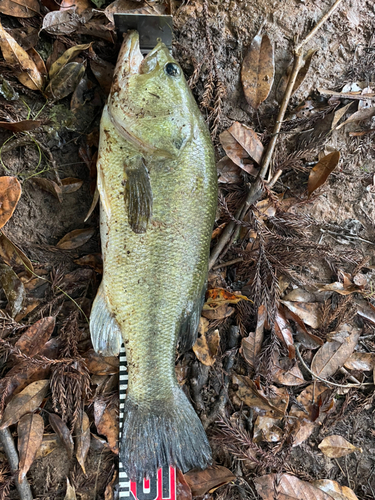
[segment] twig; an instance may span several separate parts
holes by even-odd
[[[216,270],[220,268],[227,267],[231,265],[236,263],[243,262],[243,258],[241,257],[239,258],[237,258],[230,261],[224,262],[226,263],[219,264],[213,267],[213,270]]]
[[[342,0],[336,0],[332,7],[328,11],[320,20],[307,36],[294,48],[294,62],[293,67],[283,99],[279,111],[271,139],[266,152],[263,158],[260,170],[253,184],[252,184],[245,202],[235,214],[236,219],[242,220],[247,212],[250,206],[256,202],[261,196],[263,192],[263,181],[269,168],[284,118],[298,73],[303,64],[303,47],[309,41],[337,7]],[[231,236],[236,226],[235,222],[230,222],[225,228],[221,235],[217,244],[213,249],[209,261],[209,269],[212,268]]]
[[[351,388],[355,387],[359,388],[365,386],[369,386],[369,385],[373,386],[374,384],[370,382],[369,383],[349,384],[344,384],[346,385],[339,384],[332,382],[320,377],[311,370],[308,366],[303,359],[301,354],[299,350],[300,343],[296,343],[295,346],[296,352],[299,359],[305,369],[316,379],[328,385],[341,388]]]
[[[340,233],[329,230],[326,230],[321,228],[320,231],[323,233],[328,233],[326,234],[337,236],[343,238],[361,241],[372,245],[375,245],[375,243],[369,240],[364,239],[358,236],[353,236]]]
[[[10,428],[6,428],[0,431],[0,441],[3,447],[12,472],[14,473],[14,478],[17,489],[21,500],[33,500],[30,485],[25,477],[22,482],[19,482],[18,474],[17,473],[19,465],[19,460],[17,451],[15,447],[13,438],[9,429]]]

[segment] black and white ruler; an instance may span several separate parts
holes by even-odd
[[[165,467],[158,471],[157,477],[139,482],[130,481],[120,460],[119,465],[119,499],[144,500],[177,500],[176,493],[176,471],[174,467]],[[124,407],[128,382],[128,374],[126,357],[124,345],[122,344],[119,357],[119,425],[120,429],[119,438],[120,448],[121,444],[122,425],[124,416]]]

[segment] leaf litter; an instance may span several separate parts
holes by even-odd
[[[221,201],[212,239],[213,248],[233,221],[238,229],[209,275],[209,292],[202,312],[200,334],[193,351],[178,357],[179,378],[201,414],[215,452],[216,466],[191,476],[177,473],[184,499],[198,494],[221,500],[240,498],[247,485],[266,499],[277,490],[279,498],[354,498],[345,475],[333,464],[336,481],[325,479],[332,471],[316,465],[322,453],[318,446],[327,435],[339,438],[336,428],[371,406],[374,361],[373,256],[360,238],[371,241],[371,213],[366,195],[356,204],[369,218],[361,234],[351,234],[351,246],[342,250],[334,235],[345,229],[333,229],[332,190],[345,201],[347,173],[358,161],[361,165],[355,172],[357,185],[370,185],[372,153],[365,138],[371,135],[374,89],[366,74],[344,77],[352,82],[345,87],[336,80],[318,80],[322,54],[313,47],[304,53],[292,90],[291,119],[283,122],[283,133],[271,134],[278,110],[274,97],[281,103],[294,68],[281,53],[272,13],[261,30],[255,25],[259,12],[250,21],[233,17],[235,37],[245,52],[237,53],[229,33],[220,29],[216,7],[209,5],[205,19],[200,3],[164,6],[137,2],[93,2],[99,13],[87,0],[55,2],[43,0],[43,8],[33,0],[4,0],[0,6],[4,26],[1,46],[6,72],[0,91],[6,104],[0,123],[6,138],[28,134],[42,145],[37,169],[24,145],[9,151],[3,144],[0,158],[11,157],[10,171],[3,169],[0,181],[0,224],[5,227],[0,240],[0,256],[5,266],[0,299],[1,338],[0,354],[4,355],[1,409],[14,435],[18,431],[23,477],[26,473],[43,496],[45,480],[32,464],[36,457],[54,468],[61,499],[85,495],[85,485],[96,473],[100,492],[111,498],[116,480],[113,468],[117,446],[117,358],[102,358],[91,350],[86,320],[103,270],[95,230],[98,212],[92,212],[92,227],[82,229],[83,213],[87,213],[95,188],[97,145],[97,120],[111,84],[115,60],[112,14],[120,9],[147,14],[174,11],[176,27],[177,57],[187,75],[193,77],[195,95],[201,103],[223,67],[225,85],[235,85],[238,93],[212,92],[207,110],[221,140],[216,145]],[[61,440],[78,473],[60,472],[64,461],[52,461]],[[239,210],[259,174],[262,182],[261,197],[252,201],[245,217]],[[269,177],[260,173],[274,136],[278,143]],[[304,26],[310,15],[292,12],[285,2],[286,24],[298,14],[299,26]],[[50,414],[58,434],[43,434],[40,418],[48,425]],[[94,449],[103,454],[103,472],[98,475]],[[350,452],[347,457],[352,475],[349,485],[358,490]],[[30,170],[28,175],[16,164],[19,153]],[[61,148],[77,148],[67,160],[59,154]],[[371,46],[360,62],[370,65]],[[44,203],[30,205],[30,192]],[[274,90],[274,74],[284,75]],[[339,453],[340,445],[333,443],[330,453]],[[315,465],[308,467],[305,449]],[[321,32],[330,44],[331,37],[322,27]],[[205,45],[211,35],[213,52]],[[34,225],[35,214],[40,214],[37,230]],[[50,217],[52,230],[44,235]],[[58,213],[62,217],[60,224],[54,224]],[[341,91],[322,90],[323,85]],[[55,118],[59,106],[63,117]],[[316,381],[314,373],[327,381]],[[359,16],[347,13],[349,20]],[[45,50],[46,39],[52,48]]]

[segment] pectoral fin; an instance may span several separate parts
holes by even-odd
[[[91,338],[94,349],[97,353],[101,353],[105,356],[115,356],[119,354],[122,341],[122,337],[120,328],[116,320],[110,311],[105,296],[103,283],[101,283],[94,301],[90,317],[90,326]]]
[[[136,233],[142,233],[146,232],[148,222],[152,214],[152,205],[153,203],[151,185],[148,172],[143,160],[140,160],[136,166],[127,167],[125,171],[127,177],[125,191],[125,196],[128,212],[128,220],[132,230]]]

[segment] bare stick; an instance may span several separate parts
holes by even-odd
[[[31,491],[30,486],[26,478],[21,482],[19,482],[17,471],[19,466],[19,460],[17,451],[15,447],[14,441],[9,428],[4,428],[6,429],[0,430],[0,441],[3,447],[11,469],[12,473],[14,473],[14,478],[17,489],[21,500],[33,500]]]
[[[253,184],[252,184],[247,197],[244,203],[236,213],[235,218],[242,221],[246,213],[250,206],[256,202],[261,196],[263,192],[263,181],[269,168],[284,118],[298,73],[302,66],[303,60],[302,50],[304,46],[315,34],[337,7],[342,0],[337,0],[329,10],[321,19],[312,30],[294,49],[294,63],[287,87],[280,107],[271,139],[266,152],[262,160],[261,168]],[[226,226],[219,239],[216,246],[212,250],[209,261],[209,269],[211,269],[227,244],[236,226],[235,222],[232,221]]]

